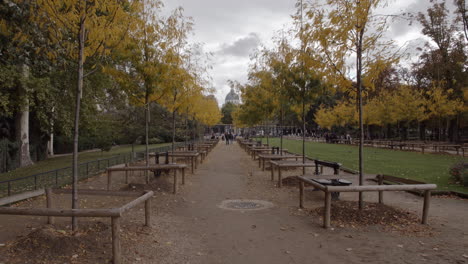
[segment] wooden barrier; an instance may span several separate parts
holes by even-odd
[[[5,197],[0,199],[0,206],[11,204],[19,201],[35,197],[42,195],[45,193],[45,189],[37,189],[39,190],[30,191],[17,194]]]
[[[185,164],[177,164],[173,163],[171,164],[159,164],[148,166],[120,167],[108,168],[107,171],[107,190],[110,190],[110,187],[112,183],[112,172],[121,171],[144,171],[167,170],[172,170],[174,171],[173,178],[173,193],[176,194],[177,192],[177,170],[181,170],[182,172],[182,184],[185,184],[185,170],[188,166]]]
[[[312,180],[312,179],[301,176],[297,176],[300,182],[299,186],[300,196],[299,207],[303,207],[303,201],[304,183],[307,183],[324,192],[325,195],[324,200],[323,228],[330,228],[331,208],[331,192],[364,192],[375,191],[379,192],[379,202],[383,203],[383,191],[409,191],[420,190],[424,191],[424,201],[422,219],[422,224],[427,224],[427,221],[430,203],[431,191],[437,188],[437,185],[433,184],[413,184],[391,185],[375,185],[353,186],[326,186]],[[331,176],[336,178],[336,175]]]
[[[0,207],[0,214],[13,215],[21,215],[44,216],[48,216],[48,223],[54,222],[52,216],[59,217],[110,217],[112,225],[112,241],[113,263],[116,264],[121,264],[120,222],[120,219],[125,212],[138,205],[141,203],[145,202],[145,226],[151,226],[150,219],[151,212],[150,199],[153,195],[153,191],[135,192],[108,191],[104,190],[77,190],[81,194],[107,196],[136,196],[137,198],[122,206],[117,208],[95,209],[61,209],[51,208],[53,205],[53,194],[71,194],[72,190],[70,189],[47,189],[45,192],[47,196],[46,199],[46,208],[5,207]]]

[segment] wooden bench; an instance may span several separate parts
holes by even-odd
[[[373,185],[351,186],[326,186],[314,181],[309,178],[301,176],[296,176],[299,180],[299,207],[303,209],[304,189],[304,185],[305,183],[309,184],[325,193],[324,203],[323,228],[329,228],[331,224],[331,192],[370,192],[374,191],[379,192],[379,203],[383,203],[383,191],[424,191],[424,201],[422,219],[422,224],[427,224],[428,213],[430,204],[431,190],[437,189],[437,185],[433,184],[413,184],[391,185]],[[334,174],[332,177],[336,177]]]

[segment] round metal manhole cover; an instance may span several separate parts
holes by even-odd
[[[260,210],[270,208],[274,205],[270,202],[259,200],[224,200],[219,206],[220,208],[230,210],[236,210],[243,211],[250,210],[248,211],[255,210]]]

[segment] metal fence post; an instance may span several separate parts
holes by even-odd
[[[12,195],[11,194],[11,181],[8,181],[8,196]]]
[[[55,186],[58,187],[58,170],[56,170],[55,173]]]
[[[37,190],[37,175],[34,175],[34,190]]]

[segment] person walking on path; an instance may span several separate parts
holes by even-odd
[[[226,145],[229,145],[229,139],[230,141],[229,135],[226,131],[224,136],[226,141]]]

